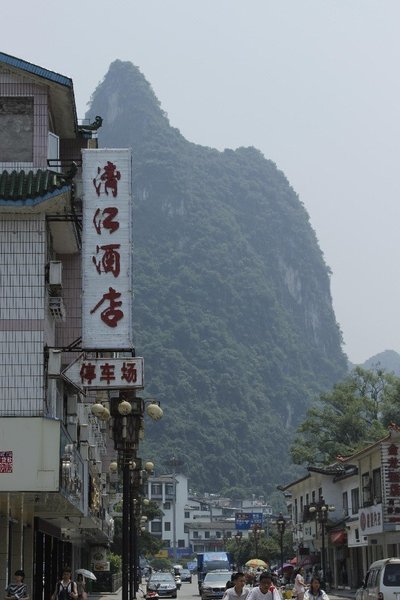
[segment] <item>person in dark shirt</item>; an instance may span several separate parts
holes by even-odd
[[[57,581],[56,588],[50,600],[78,600],[78,595],[77,586],[75,582],[71,580],[72,570],[68,567],[63,568],[63,574],[61,580]]]
[[[4,600],[21,600],[19,599],[29,600],[29,597],[26,584],[23,583],[25,575],[23,570],[17,570],[14,575],[15,579],[15,582],[8,585],[6,589]]]

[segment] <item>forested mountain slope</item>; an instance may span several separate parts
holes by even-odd
[[[341,337],[332,308],[328,270],[304,208],[282,172],[254,148],[219,151],[188,142],[169,122],[148,82],[133,64],[116,60],[93,95],[88,116],[102,115],[104,122],[99,134],[101,147],[133,147],[134,211],[134,326],[137,356],[145,356],[145,396],[160,399],[165,414],[157,424],[146,423],[146,437],[141,456],[154,459],[159,473],[172,453],[184,461],[183,471],[189,475],[191,487],[212,492],[244,485],[267,492],[294,474],[287,451],[293,429],[318,391],[329,387],[347,372],[346,359],[341,350]]]

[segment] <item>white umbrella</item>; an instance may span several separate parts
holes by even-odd
[[[81,568],[76,570],[76,574],[81,574],[88,579],[90,579],[96,581],[97,579],[97,578],[94,574],[94,573],[86,569]]]

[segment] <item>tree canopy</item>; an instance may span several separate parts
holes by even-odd
[[[400,378],[381,369],[371,370],[356,367],[351,373],[333,387],[331,391],[320,394],[318,402],[309,409],[305,419],[298,428],[296,436],[290,450],[294,463],[304,465],[326,465],[335,461],[338,456],[347,456],[383,437],[387,432],[388,425],[393,422],[400,423]]]

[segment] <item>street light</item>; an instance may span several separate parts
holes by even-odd
[[[280,535],[280,540],[281,562],[281,573],[283,576],[283,538],[286,527],[286,523],[285,518],[284,518],[282,513],[279,513],[279,514],[278,518],[276,522],[278,531]]]
[[[240,558],[240,549],[242,541],[242,531],[237,531],[237,532],[234,537],[237,548],[237,555],[236,566],[237,570],[240,570],[240,566],[239,562]]]
[[[327,504],[322,495],[317,502],[312,503],[309,507],[309,511],[313,516],[315,513],[315,517],[316,523],[321,523],[321,565],[323,577],[325,581],[326,573],[326,568],[325,545],[325,532],[326,524],[328,520],[328,515],[329,511],[334,511],[335,507]]]
[[[118,453],[119,463],[122,473],[123,496],[122,501],[122,600],[131,600],[135,597],[136,587],[136,575],[138,559],[137,554],[137,516],[138,500],[134,496],[134,490],[139,491],[142,478],[142,467],[141,460],[137,455],[140,440],[143,436],[144,429],[143,425],[145,412],[156,421],[162,417],[162,411],[158,402],[152,399],[147,401],[143,398],[137,397],[135,391],[120,391],[119,396],[110,399],[110,414],[112,418],[112,425],[111,429],[115,449]],[[104,407],[99,403],[92,406],[92,412],[101,419],[104,413]]]
[[[258,558],[258,544],[262,531],[261,525],[256,523],[252,526],[253,536],[254,534],[255,550],[256,558]]]

